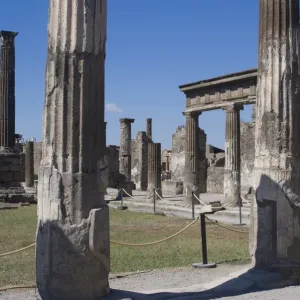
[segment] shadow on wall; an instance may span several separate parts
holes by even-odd
[[[299,196],[293,191],[298,190],[297,184],[293,186],[290,180],[281,180],[277,183],[273,181],[268,175],[262,175],[260,179],[259,185],[255,193],[256,201],[252,201],[251,214],[251,228],[249,244],[249,248],[251,256],[255,256],[255,265],[258,267],[269,267],[278,261],[283,260],[296,263],[299,272],[300,269],[300,205]]]

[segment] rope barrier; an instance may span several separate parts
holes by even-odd
[[[159,200],[161,200],[166,203],[169,204],[173,204],[173,203],[162,198],[158,193],[156,189],[155,190],[156,195],[161,199]]]
[[[201,200],[200,201],[200,197],[199,199],[193,192],[193,194],[195,198],[200,204],[205,205],[207,204],[205,203]]]
[[[220,223],[211,219],[206,216],[205,217],[206,219],[220,227],[227,230],[239,233],[248,234],[250,233],[247,231],[243,231],[237,230],[230,228],[227,227],[223,225],[219,224]]]
[[[1,288],[0,287],[0,292],[7,291],[7,290],[20,289],[27,289],[36,288],[36,285],[29,285],[27,286],[12,286]]]
[[[0,257],[2,257],[17,253],[28,249],[34,246],[35,246],[36,243],[34,243],[30,245],[20,249],[6,253],[0,254]]]
[[[186,230],[194,224],[199,218],[198,216],[197,218],[190,223],[185,227],[176,233],[175,233],[172,235],[163,239],[157,241],[146,243],[136,244],[120,242],[115,241],[111,240],[111,243],[124,246],[147,246],[156,244],[161,243],[170,239],[178,235]]]
[[[133,199],[134,197],[128,193],[125,189],[122,188],[121,190],[123,190],[127,196],[128,196]]]

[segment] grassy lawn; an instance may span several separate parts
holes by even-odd
[[[144,247],[127,247],[116,245],[111,245],[111,273],[134,271],[168,267],[187,266],[195,262],[201,262],[201,250],[200,227],[199,221],[186,231],[173,239],[157,245]],[[111,239],[124,242],[139,243],[155,241],[168,236],[178,231],[187,225],[191,221],[170,217],[166,217],[111,209],[110,217],[111,229]],[[0,254],[21,248],[35,242],[36,218],[36,206],[18,208],[17,210],[0,210]],[[229,262],[238,260],[242,263],[249,261],[248,248],[248,235],[236,233],[222,229],[213,224],[207,223],[208,255],[210,261],[219,262]],[[35,267],[34,248],[22,252],[0,258],[0,286],[35,284]]]

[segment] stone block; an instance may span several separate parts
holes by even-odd
[[[22,168],[20,164],[14,164],[16,165],[11,165],[10,167],[10,171],[14,172],[18,172],[22,170]]]
[[[166,180],[162,182],[162,189],[164,194],[167,193],[167,194],[178,195],[183,194],[183,182],[181,181]]]
[[[25,180],[25,173],[24,171],[21,171],[17,172],[13,172],[13,180],[15,181],[24,182]]]
[[[13,172],[7,171],[9,172],[1,172],[0,175],[0,182],[4,183],[8,182],[13,181]]]

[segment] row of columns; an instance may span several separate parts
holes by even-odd
[[[226,111],[226,131],[225,154],[224,185],[224,194],[229,205],[236,206],[239,204],[240,198],[241,183],[240,182],[240,169],[241,165],[240,158],[240,110],[244,108],[240,105],[233,104],[224,108]],[[185,189],[185,201],[189,204],[193,202],[192,196],[193,194],[198,197],[199,195],[200,176],[199,153],[199,121],[200,111],[193,111],[191,112],[184,112],[183,114],[186,118],[186,131],[185,154],[184,191]]]
[[[120,184],[120,188],[124,188],[128,194],[132,195],[132,191],[134,184],[131,180],[132,157],[131,142],[131,125],[136,120],[127,118],[121,118],[120,121],[120,139],[119,162],[119,172],[121,176]],[[147,173],[148,173],[147,183],[149,194],[149,199],[153,199],[153,190],[156,189],[160,196],[162,196],[161,187],[161,143],[154,143],[152,140],[152,119],[148,117],[146,126],[146,130],[148,149],[147,161],[148,169]],[[145,184],[142,182],[141,186]]]

